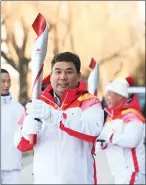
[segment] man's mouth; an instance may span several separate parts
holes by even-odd
[[[67,88],[68,86],[68,84],[59,84],[59,86],[63,88]]]

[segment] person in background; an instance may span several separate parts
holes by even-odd
[[[18,102],[12,98],[12,96],[10,92],[11,80],[10,76],[7,70],[3,69],[1,69],[1,184],[20,184],[20,174],[22,159],[22,154],[19,150],[14,147],[13,140],[14,134],[17,129],[18,122],[24,110],[23,106]]]
[[[37,184],[97,184],[96,173],[96,168],[94,155],[96,139],[101,131],[103,126],[104,115],[101,103],[96,96],[89,94],[87,90],[84,82],[79,79],[81,75],[80,70],[81,65],[80,58],[75,54],[68,51],[55,55],[51,63],[51,73],[50,80],[51,84],[47,86],[40,96],[40,100],[34,100],[26,105],[26,113],[28,114],[24,120],[22,128],[17,134],[15,138],[16,142],[15,143],[16,147],[21,151],[25,152],[34,149],[33,171],[34,175],[34,183]],[[29,143],[29,134],[37,134],[37,141],[34,146]],[[42,121],[33,120],[37,118]]]
[[[145,184],[145,148],[143,143],[144,139],[144,132],[145,120],[141,112],[140,105],[137,96],[133,93],[128,99],[128,87],[134,83],[133,77],[128,77],[124,79],[116,79],[109,83],[106,88],[107,92],[106,101],[108,107],[105,109],[108,114],[105,125],[104,125],[103,129],[98,138],[97,146],[97,150],[101,149],[105,149],[107,155],[108,161],[112,175],[115,177],[115,184]]]

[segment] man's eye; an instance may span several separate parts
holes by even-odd
[[[72,71],[67,71],[68,74],[72,74],[74,72]]]
[[[61,74],[61,71],[55,71],[55,74]]]

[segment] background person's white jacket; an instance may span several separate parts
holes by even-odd
[[[15,132],[16,131],[18,126],[18,122],[24,110],[23,106],[18,102],[12,99],[11,95],[7,95],[9,96],[1,96],[1,170],[12,170],[19,169],[21,168],[22,154],[19,150],[16,149],[13,143],[13,140]]]
[[[108,115],[106,122],[98,139],[106,140],[102,149],[105,149],[107,156],[108,161],[112,175],[115,177],[115,184],[142,184],[145,179],[145,154],[144,137],[145,119],[141,113],[140,107],[138,99],[135,94],[131,99],[126,99],[119,107],[113,108],[106,108]]]

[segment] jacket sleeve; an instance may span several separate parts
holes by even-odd
[[[117,146],[132,148],[136,147],[136,146],[140,140],[142,136],[143,132],[143,127],[144,125],[142,123],[138,122],[132,122],[125,126],[124,132],[122,133],[115,132],[112,136],[111,142],[114,144],[119,145]]]
[[[138,120],[134,114],[132,120],[131,118],[126,121],[126,123],[124,123],[124,128],[123,132],[116,132],[112,134],[110,140],[113,144],[123,147],[133,148],[136,147],[136,146],[140,140],[143,135],[144,124],[143,123],[139,118]]]
[[[64,117],[60,123],[60,128],[61,130],[66,132],[70,135],[80,139],[84,140],[88,142],[94,142],[101,131],[103,126],[104,117],[104,113],[102,108],[100,104],[98,103],[96,103],[86,109],[82,112],[81,111],[81,115],[67,114],[62,117]]]

